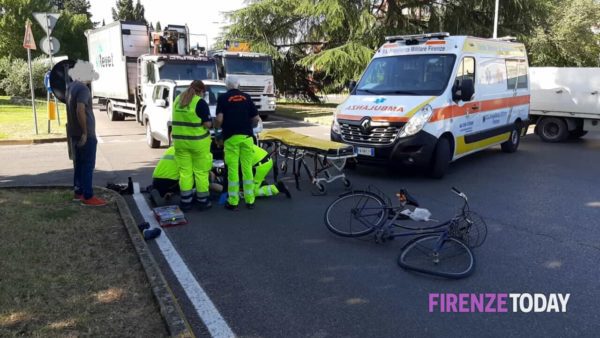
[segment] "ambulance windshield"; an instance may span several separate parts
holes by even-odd
[[[417,96],[426,95],[441,95],[446,88],[454,66],[456,56],[452,54],[430,54],[426,55],[408,55],[384,57],[373,59],[355,89],[354,94],[359,95],[379,95],[383,94],[396,95],[413,95]]]

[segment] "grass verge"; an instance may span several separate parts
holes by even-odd
[[[72,194],[69,190],[0,189],[0,274],[0,336],[121,336],[162,337],[168,334],[137,256],[121,220],[115,203],[100,208],[86,207],[71,201]]]
[[[0,140],[44,139],[66,137],[65,125],[66,121],[66,110],[64,104],[59,103],[58,107],[61,119],[60,127],[57,120],[51,121],[51,133],[48,133],[47,107],[45,100],[36,100],[38,135],[35,134],[34,127],[34,119],[31,105],[17,105],[10,102],[10,98],[6,96],[0,96]]]

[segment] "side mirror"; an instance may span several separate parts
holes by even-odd
[[[348,88],[351,93],[355,88],[357,84],[358,83],[354,80],[350,80],[348,83]]]
[[[452,100],[457,101],[461,100],[464,101],[470,101],[474,93],[474,85],[472,79],[462,79],[462,83],[456,80],[452,88]]]
[[[159,99],[154,102],[155,106],[163,108],[167,107],[166,106],[166,101],[163,99]]]

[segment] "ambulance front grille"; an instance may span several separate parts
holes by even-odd
[[[389,145],[394,143],[402,126],[394,126],[374,127],[365,133],[360,126],[346,123],[340,123],[341,135],[343,140],[350,143],[380,145]]]

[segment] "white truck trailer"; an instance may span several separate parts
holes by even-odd
[[[98,80],[92,82],[92,96],[106,107],[106,112],[111,120],[123,120],[127,114],[134,116],[138,122],[143,123],[142,114],[145,103],[151,101],[155,84],[159,81],[167,79],[176,81],[201,79],[216,80],[218,75],[215,59],[210,59],[205,56],[190,55],[189,32],[186,26],[168,25],[163,32],[150,34],[147,26],[142,23],[117,21],[100,28],[86,32],[88,43],[89,58],[99,76]],[[151,36],[153,41],[151,46]]]
[[[240,85],[239,89],[244,92],[250,95],[263,120],[267,119],[268,115],[274,112],[276,108],[275,91],[275,86],[273,74],[272,57],[266,54],[243,51],[237,51],[233,48],[226,50],[214,51],[208,54],[217,61],[219,72],[219,79],[224,81],[228,78],[236,78]]]
[[[589,131],[595,130],[600,132],[600,68],[569,68],[547,67],[530,67],[531,96],[530,107],[530,121],[536,124],[535,130],[537,135],[545,142],[559,142],[569,139],[574,139],[582,137]]]

